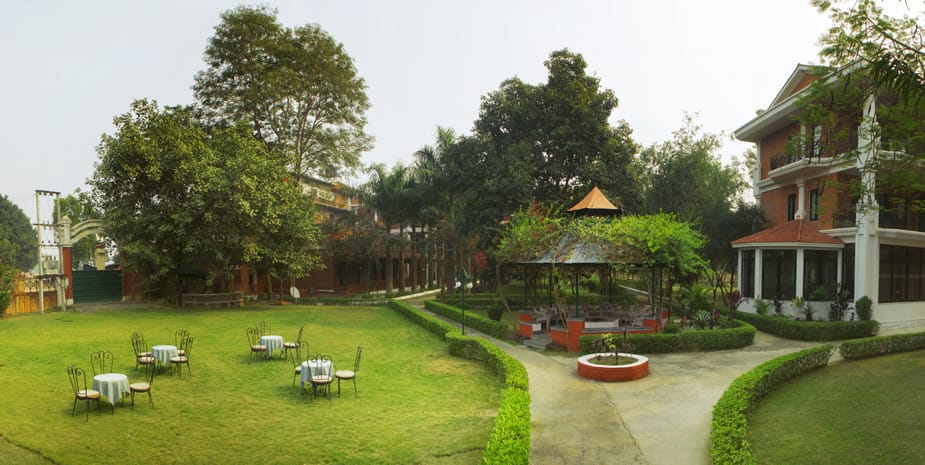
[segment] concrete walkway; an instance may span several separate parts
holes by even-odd
[[[577,356],[573,354],[548,355],[492,338],[467,328],[468,335],[490,340],[525,366],[529,375],[531,401],[531,465],[590,465],[595,464],[710,465],[709,438],[712,408],[731,382],[743,373],[768,360],[823,343],[793,341],[758,332],[752,346],[741,349],[707,352],[662,354],[650,354],[650,374],[643,379],[621,383],[605,383],[580,378],[576,372]],[[920,326],[880,332],[886,334],[925,330]],[[423,308],[423,301],[413,299],[408,302]]]

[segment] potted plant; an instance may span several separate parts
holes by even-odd
[[[812,305],[801,296],[797,296],[791,300],[791,304],[795,311],[804,315],[806,321],[812,321],[816,310]]]

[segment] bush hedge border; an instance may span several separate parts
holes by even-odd
[[[902,334],[887,336],[872,337],[861,339],[846,341],[839,346],[839,353],[845,359],[850,360],[854,360],[900,352],[922,349],[925,349],[925,332]]]
[[[690,330],[677,333],[627,334],[627,341],[633,344],[633,352],[638,354],[667,353],[683,351],[698,351],[732,349],[749,346],[753,343],[756,330],[755,327],[746,322],[731,319],[730,325],[734,325],[734,327],[709,330]],[[585,335],[579,337],[579,352],[583,355],[596,352],[593,346],[593,340],[598,339],[600,335]]]
[[[511,334],[511,330],[506,322],[494,321],[479,314],[470,312],[466,317],[466,325],[470,327],[486,334],[500,339],[509,338]],[[433,300],[428,300],[424,303],[428,310],[451,319],[458,322],[462,320],[462,309]]]
[[[717,465],[736,464],[756,464],[748,437],[748,426],[747,413],[758,400],[793,378],[827,365],[835,347],[827,344],[776,358],[762,364],[745,373],[732,382],[713,408],[710,438],[713,463]]]
[[[440,319],[425,313],[407,303],[392,300],[389,306],[422,327],[447,341],[449,353],[454,356],[482,362],[488,369],[503,378],[505,384],[494,427],[484,451],[482,463],[489,465],[528,465],[530,456],[530,408],[529,381],[526,369],[520,362],[493,344],[483,339],[456,334],[456,327]]]
[[[736,311],[734,318],[748,322],[756,328],[764,332],[793,340],[821,342],[869,337],[875,335],[879,328],[879,323],[874,320],[832,321],[824,321],[812,322],[793,320],[788,318],[771,316],[741,311]]]

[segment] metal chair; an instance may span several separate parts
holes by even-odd
[[[72,408],[72,416],[74,415],[76,408],[77,401],[86,401],[87,405],[87,422],[89,418],[90,401],[96,400],[98,408],[98,414],[101,414],[101,392],[87,388],[87,379],[85,371],[78,367],[72,365],[67,367],[68,377],[74,393],[74,402]]]
[[[335,376],[338,382],[338,395],[340,398],[341,392],[340,386],[341,380],[352,380],[354,385],[355,395],[358,399],[358,393],[356,383],[356,377],[359,369],[362,350],[362,346],[358,346],[356,353],[354,366],[353,370],[338,370],[335,372]]]
[[[294,387],[294,384],[297,377],[301,377],[303,359],[302,354],[308,354],[308,344],[305,342],[300,342],[294,350],[295,354],[291,356],[293,367],[293,374],[292,387]],[[304,394],[304,386],[302,392],[300,392]]]
[[[259,332],[259,336],[269,335],[269,334],[271,330],[271,326],[268,322],[264,321],[262,321],[257,324],[257,328]]]
[[[185,339],[189,337],[189,331],[186,329],[177,329],[175,332],[175,345],[178,349],[177,355],[185,355],[184,349],[181,348],[182,344]]]
[[[142,338],[134,343],[136,352],[136,360],[135,371],[137,372],[139,365],[148,366],[156,366],[156,360],[151,353],[147,348],[146,341]]]
[[[141,351],[138,350],[139,343],[144,343],[145,341],[142,333],[137,332],[133,332],[131,336],[133,349],[136,357],[145,356],[151,356],[151,352]]]
[[[185,364],[188,370],[188,373],[191,377],[191,372],[189,360],[193,339],[192,337],[187,337],[181,342],[184,355],[179,355],[179,346],[178,349],[178,355],[171,357],[170,360],[171,364],[176,367],[176,370],[180,378],[182,378],[182,365]]]
[[[324,355],[317,355],[313,358],[314,364],[310,360],[310,365],[315,367],[310,378],[313,394],[313,399],[317,397],[319,391],[321,391],[323,398],[326,394],[330,403],[331,399],[330,387],[333,382],[332,372],[333,362],[330,356]]]
[[[149,397],[149,401],[154,409],[153,399],[151,393],[156,367],[153,365],[145,365],[145,377],[143,382],[135,383],[130,383],[129,388],[131,395],[132,409],[134,409],[135,403],[135,393],[147,393]],[[124,406],[125,397],[123,395],[122,404]]]
[[[253,327],[251,328],[247,328],[246,332],[249,344],[250,351],[249,354],[249,363],[250,365],[252,356],[256,353],[261,355],[266,361],[267,346],[259,344],[260,335],[260,331],[259,327]]]
[[[91,353],[91,365],[95,376],[99,374],[112,373],[113,357],[112,352],[106,351],[99,351]],[[98,367],[100,371],[96,371]]]
[[[303,332],[304,328],[304,324],[300,329],[297,337],[295,341],[288,342],[284,342],[283,347],[284,354],[284,358],[290,355],[288,351],[298,349],[299,345],[302,341]]]

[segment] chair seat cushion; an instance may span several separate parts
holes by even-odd
[[[170,361],[173,363],[186,363],[188,362],[188,358],[184,356],[173,356],[175,357],[171,357]]]
[[[350,379],[355,377],[356,375],[354,371],[350,370],[337,370],[335,373],[335,377],[343,379]]]
[[[267,349],[267,347],[263,345],[252,345],[251,348],[252,351],[266,351]]]
[[[87,390],[83,390],[77,391],[77,397],[82,399],[87,398],[93,399],[98,398],[102,395],[99,391],[86,389]]]
[[[181,349],[178,349],[177,354],[183,356],[181,355],[185,355],[185,350]]]
[[[295,366],[294,372],[297,374],[301,374],[301,365],[296,367]]]
[[[142,364],[153,364],[157,361],[154,357],[150,356],[141,356],[137,358],[137,363]]]
[[[150,384],[147,382],[141,382],[137,383],[134,383],[130,384],[129,389],[130,387],[130,391],[139,392],[144,392],[150,390],[151,388]]]
[[[311,377],[311,382],[315,384],[324,384],[331,383],[333,379],[329,376],[323,375],[316,375]]]
[[[284,348],[289,348],[293,349],[298,348],[299,344],[294,342],[285,342],[283,345]]]
[[[136,357],[151,357],[153,353],[149,352],[142,352],[136,354]]]

